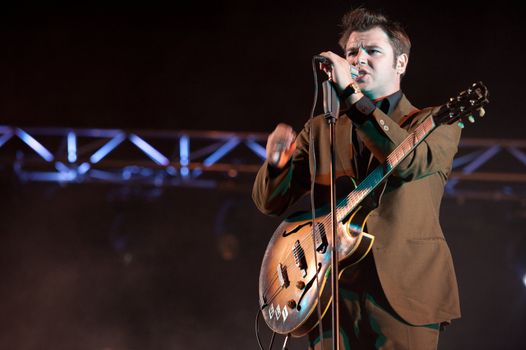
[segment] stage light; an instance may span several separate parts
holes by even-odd
[[[220,159],[234,148],[240,143],[240,139],[234,137],[233,138],[229,140],[203,161],[203,163],[206,167],[210,166],[214,164]]]
[[[246,141],[245,140],[245,144],[257,155],[262,159],[265,160],[266,158],[266,149],[255,141],[250,139]]]
[[[166,166],[169,164],[169,160],[156,149],[141,138],[135,134],[131,134],[129,137],[130,141],[143,151],[146,155],[152,159],[156,164]]]
[[[68,161],[71,163],[75,163],[77,160],[77,142],[76,135],[74,132],[70,132],[67,134],[68,152]]]
[[[524,274],[522,280],[525,287],[526,287],[526,274]]]
[[[80,174],[85,174],[90,168],[90,164],[86,162],[83,162],[78,168],[79,175]]]
[[[190,148],[189,144],[190,138],[186,135],[182,135],[179,140],[180,146],[180,173],[182,177],[187,177],[189,173],[188,165],[189,165]]]
[[[126,139],[124,133],[120,132],[108,142],[104,145],[98,150],[90,157],[90,162],[93,164],[97,163],[101,160],[107,155],[122,142]]]
[[[10,131],[8,130],[4,135],[0,136],[0,147],[2,147],[14,134]],[[0,134],[2,131],[0,127]]]
[[[48,162],[54,161],[54,157],[49,150],[46,149],[43,145],[30,135],[26,132],[21,129],[16,128],[16,133],[20,139],[30,147],[37,153],[45,160]]]
[[[234,169],[229,169],[227,173],[230,178],[234,178],[237,177],[238,173],[238,171]]]
[[[223,233],[218,236],[217,243],[217,247],[220,254],[222,258],[226,261],[231,261],[237,258],[239,254],[239,239],[235,235],[228,233]]]

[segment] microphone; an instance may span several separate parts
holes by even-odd
[[[326,57],[320,55],[316,55],[312,58],[316,61],[322,64],[329,65],[327,66],[332,66],[333,64],[333,62],[329,59]],[[351,75],[353,79],[356,79],[359,75],[360,74],[358,68],[352,65],[350,65],[350,69]]]
[[[285,150],[286,146],[284,142],[282,140],[281,142],[277,142],[274,149],[271,153],[270,160],[272,165],[277,165],[279,162],[280,161],[282,152]]]

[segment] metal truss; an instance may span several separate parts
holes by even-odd
[[[461,200],[467,198],[498,200],[517,200],[526,206],[526,140],[486,139],[465,138],[460,140],[459,151],[453,163],[453,171],[446,186],[446,194],[457,198]]]
[[[131,131],[116,129],[26,128],[0,125],[0,163],[13,164],[14,172],[22,182],[98,183],[140,184],[160,187],[165,186],[181,186],[236,189],[247,188],[265,158],[265,145],[267,134],[259,133],[204,131]],[[459,199],[470,198],[500,200],[520,200],[526,204],[526,140],[476,139],[462,139],[445,194]]]

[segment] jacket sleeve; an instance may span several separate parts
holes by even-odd
[[[307,123],[296,139],[296,149],[288,164],[282,169],[278,169],[270,165],[267,159],[257,173],[252,192],[252,198],[258,209],[265,214],[272,215],[280,215],[291,205],[296,201],[310,189],[310,182],[309,159],[308,153],[309,147],[309,121]]]
[[[446,179],[451,170],[453,158],[457,151],[460,137],[460,128],[456,125],[441,125],[431,132],[425,140],[398,165],[393,175],[399,177],[405,181],[409,181],[427,176],[438,172]],[[439,108],[428,108],[416,114],[404,122],[403,126],[400,126],[379,109],[375,108],[371,115],[362,123],[357,126],[357,133],[369,149],[379,161],[383,163],[389,154],[406,139],[408,135],[422,123],[432,113]]]

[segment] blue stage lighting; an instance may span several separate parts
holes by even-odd
[[[203,161],[204,166],[210,166],[217,162],[220,159],[226,154],[239,144],[239,142],[240,142],[238,138],[232,138],[223,145],[216,151]]]
[[[181,136],[179,141],[180,145],[180,163],[181,167],[180,172],[181,176],[185,177],[188,176],[189,172],[188,166],[189,164],[189,137],[186,135],[182,135],[184,136]]]
[[[72,163],[76,162],[77,158],[77,147],[76,134],[73,132],[69,132],[67,136],[68,152],[68,160],[71,164]]]
[[[45,160],[49,162],[53,161],[54,157],[49,150],[46,149],[43,145],[30,135],[21,129],[17,129],[16,132],[20,139],[30,147],[37,153]]]
[[[131,134],[129,137],[130,141],[143,151],[146,155],[152,159],[156,164],[166,166],[169,164],[168,158],[163,155],[157,150],[137,135]]]
[[[266,158],[266,151],[265,147],[261,146],[260,144],[253,140],[249,140],[245,141],[245,143],[252,151],[262,159],[265,160]]]
[[[124,133],[120,133],[108,142],[93,154],[90,158],[90,162],[93,164],[97,163],[102,159],[116,147],[123,141],[124,141],[125,137]]]

